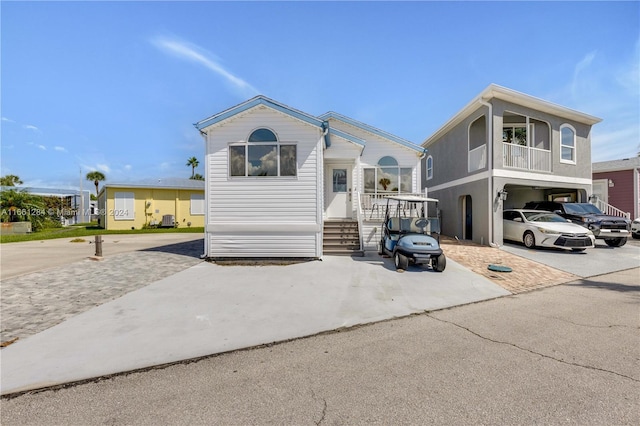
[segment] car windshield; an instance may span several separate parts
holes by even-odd
[[[588,203],[565,203],[564,205],[566,213],[573,214],[603,214],[595,205]]]
[[[566,222],[566,219],[554,213],[527,212],[523,212],[526,219],[531,222]]]

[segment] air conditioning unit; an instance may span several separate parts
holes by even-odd
[[[163,215],[162,220],[162,227],[174,227],[175,225],[175,216],[173,215]]]

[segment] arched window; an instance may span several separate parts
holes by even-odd
[[[576,133],[574,128],[568,124],[564,124],[560,126],[561,146],[561,156],[560,161],[564,163],[576,164]]]
[[[297,175],[297,153],[295,144],[285,143],[280,142],[274,132],[266,128],[260,128],[253,131],[249,136],[246,143],[230,144],[229,149],[229,174],[233,177],[254,177],[287,176],[291,177]]]
[[[432,156],[428,156],[426,162],[426,179],[429,180],[433,178],[433,158]]]
[[[381,194],[392,193],[412,193],[412,168],[404,168],[400,167],[398,162],[394,157],[388,156],[384,156],[378,162],[376,168],[364,168],[364,187],[365,193]]]

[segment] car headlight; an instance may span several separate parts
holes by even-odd
[[[542,227],[537,227],[537,229],[540,233],[547,234],[557,234],[558,232],[554,230],[549,229]]]

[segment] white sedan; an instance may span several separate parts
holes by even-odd
[[[631,230],[632,237],[635,239],[640,239],[640,217],[635,219],[632,223]]]
[[[528,248],[543,247],[550,247],[568,249],[575,251],[583,251],[587,248],[593,248],[595,244],[595,236],[591,231],[581,225],[575,224],[554,213],[536,210],[513,209],[503,211],[503,239],[521,242]]]

